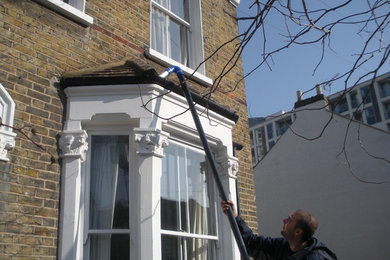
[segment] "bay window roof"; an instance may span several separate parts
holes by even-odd
[[[74,71],[65,73],[61,79],[60,84],[62,88],[82,86],[110,85],[133,84],[156,84],[179,95],[183,96],[184,95],[180,86],[174,82],[160,77],[155,68],[142,59],[136,58],[127,59],[117,62],[91,68]],[[238,115],[234,112],[223,106],[212,101],[208,97],[204,97],[196,93],[192,92],[191,93],[194,102],[235,122],[238,122]],[[166,69],[161,67],[157,69],[162,73]]]

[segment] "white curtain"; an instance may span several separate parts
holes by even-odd
[[[161,11],[156,8],[153,8],[152,17],[152,49],[153,49],[169,57],[170,55],[170,50],[168,42],[169,42],[169,35],[168,28],[169,20],[168,16]],[[157,0],[153,2],[155,2],[168,9],[170,8],[170,0]]]
[[[188,152],[188,161],[189,167],[188,171],[190,187],[189,191],[190,199],[189,203],[190,209],[190,232],[196,234],[204,234],[209,235],[209,228],[208,213],[209,205],[208,182],[206,169],[202,169],[206,163],[204,162],[205,158],[203,154]],[[208,245],[209,241],[205,239],[198,239],[192,238],[188,244],[188,259],[195,260],[204,260],[208,259]]]
[[[211,231],[210,214],[210,206],[207,173],[201,170],[201,164],[204,165],[205,156],[201,153],[170,144],[164,151],[165,155],[163,163],[163,173],[161,181],[161,192],[162,206],[168,207],[161,210],[162,214],[169,214],[169,216],[162,215],[162,226],[177,231],[182,229],[187,232],[194,234],[205,235],[210,235]],[[186,241],[186,259],[193,260],[204,260],[211,259],[212,255],[209,251],[209,239],[183,238],[178,241]],[[177,250],[177,259],[181,259],[180,257],[181,251],[177,247],[166,244],[163,253],[163,260],[165,255],[175,254],[174,250]],[[176,217],[174,213],[178,214],[177,219]]]
[[[90,222],[90,229],[112,229],[115,203],[115,199],[118,177],[118,172],[119,152],[118,145],[114,137],[102,137],[105,139],[95,145],[92,151],[91,172],[91,189]],[[91,259],[96,260],[105,260],[110,259],[111,251],[111,235],[100,235],[91,239]]]
[[[153,7],[152,18],[152,49],[153,49],[187,66],[188,66],[188,41],[187,37],[189,32],[187,28],[180,23],[170,18],[167,14],[155,7]],[[177,16],[188,21],[188,15],[185,9],[187,9],[183,0],[155,0],[155,2],[172,12]]]

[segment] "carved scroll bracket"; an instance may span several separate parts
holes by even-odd
[[[141,128],[134,129],[135,135],[135,141],[138,145],[137,149],[137,153],[141,155],[147,155],[156,156],[162,158],[163,156],[163,148],[168,146],[169,142],[168,140],[169,134],[161,131],[157,129]]]
[[[85,161],[86,152],[88,151],[87,134],[84,130],[78,130],[74,131],[70,130],[72,131],[63,131],[59,140],[59,144],[61,151],[61,157],[77,157],[81,159],[81,161]]]

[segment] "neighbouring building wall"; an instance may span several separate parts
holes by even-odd
[[[387,245],[387,239],[390,228],[387,223],[390,216],[390,210],[387,206],[390,193],[389,157],[390,139],[390,133],[342,117],[324,110],[309,110],[296,111],[296,120],[276,144],[255,168],[256,191],[259,221],[259,228],[262,234],[268,236],[279,236],[283,219],[296,209],[305,209],[312,213],[319,220],[319,227],[316,237],[327,244],[337,255],[339,259],[388,259],[390,255],[390,250]]]
[[[368,80],[333,94],[326,97],[332,111],[345,117],[353,119],[386,131],[390,131],[390,72],[378,76],[373,80]],[[288,127],[294,120],[294,110],[287,112],[281,111],[265,117],[253,118],[249,118],[252,152],[252,159],[253,165],[256,165],[263,157],[275,144]],[[317,91],[322,91],[321,85]]]
[[[53,10],[42,3],[62,1],[3,0],[0,4],[0,83],[15,103],[14,127],[24,131],[31,141],[16,129],[15,147],[8,151],[9,162],[0,161],[0,254],[4,257],[34,259],[57,259],[58,244],[60,196],[61,186],[61,161],[58,143],[67,111],[65,93],[59,85],[60,78],[67,72],[80,70],[132,58],[141,59],[161,73],[166,66],[144,57],[144,49],[150,47],[150,1],[119,1],[82,0],[72,1],[86,3],[79,21]],[[236,113],[240,118],[233,128],[232,140],[244,147],[235,154],[239,161],[238,184],[241,212],[253,228],[257,227],[255,196],[248,127],[246,101],[244,84],[240,83],[236,88],[236,82],[243,76],[241,60],[219,84],[221,88],[212,94],[212,100]],[[235,6],[228,1],[202,0],[201,9],[204,57],[210,56],[218,46],[237,35],[238,29],[234,17],[236,13]],[[238,40],[221,50],[218,54],[207,61],[205,65],[205,76],[210,79],[217,78]],[[189,81],[193,92],[204,93],[210,86],[207,82]]]

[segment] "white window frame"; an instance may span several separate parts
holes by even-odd
[[[93,23],[93,17],[90,16],[85,13],[85,0],[69,0],[69,3],[65,3],[64,1],[60,0],[33,0],[37,2],[38,2],[47,7],[54,10],[75,21],[85,26],[91,26]]]
[[[231,4],[232,3],[236,8],[240,3],[240,0],[229,0]]]
[[[59,248],[59,258],[68,260],[83,259],[85,224],[85,182],[88,148],[88,133],[92,134],[96,131],[116,134],[122,131],[129,134],[131,146],[129,153],[131,169],[137,171],[130,183],[129,189],[135,192],[134,200],[130,201],[132,209],[130,211],[130,259],[161,259],[160,179],[162,172],[162,162],[164,147],[169,144],[168,137],[184,140],[187,144],[199,146],[200,142],[198,133],[192,117],[188,111],[173,118],[172,113],[177,114],[188,109],[188,105],[186,99],[155,84],[133,85],[118,85],[67,87],[65,91],[67,98],[67,112],[64,128],[59,141],[62,159],[62,170]],[[216,161],[220,169],[221,179],[227,193],[234,201],[237,197],[236,190],[237,159],[233,157],[232,136],[232,130],[234,122],[212,111],[205,112],[203,107],[196,105],[204,131],[209,141],[210,146],[216,153]],[[217,247],[221,259],[232,260],[239,260],[240,256],[228,219],[219,211],[218,224],[219,229]],[[149,99],[148,111],[141,106]],[[156,116],[149,111],[157,112],[161,117]],[[167,120],[162,118],[172,118]]]
[[[131,183],[131,174],[135,174],[131,170],[130,160],[129,162],[129,229],[114,229],[115,231],[113,233],[112,229],[104,230],[93,230],[89,229],[90,209],[90,178],[91,170],[90,166],[91,160],[91,152],[89,149],[87,153],[86,161],[82,163],[82,170],[81,170],[83,178],[81,181],[84,188],[84,205],[85,205],[83,218],[84,228],[83,242],[84,248],[83,250],[88,252],[87,254],[83,254],[84,260],[94,260],[89,258],[89,247],[90,245],[88,239],[89,234],[128,234],[131,238],[132,223],[131,221],[132,215],[136,213],[131,211],[132,207],[132,198],[138,194],[134,194],[134,184]],[[120,135],[129,137],[129,149],[133,142],[129,130],[127,125],[121,125],[117,126],[113,129],[105,125],[100,125],[91,127],[89,127],[87,131],[88,137],[87,141],[91,140],[92,136],[99,136],[105,135],[118,136]]]
[[[8,152],[15,147],[15,141],[16,133],[14,133],[12,129],[14,120],[15,107],[15,103],[12,98],[4,87],[0,83],[0,114],[1,120],[3,124],[8,126],[0,126],[0,161],[4,161],[8,162],[9,160],[8,156]]]
[[[189,1],[190,19],[189,23],[176,16],[157,3],[153,0],[150,1],[151,11],[155,8],[159,10],[165,10],[166,15],[170,16],[175,18],[175,20],[179,21],[186,26],[190,27],[191,35],[188,40],[188,48],[190,59],[194,60],[193,65],[195,67],[190,67],[186,66],[159,52],[151,47],[147,50],[151,58],[167,66],[179,66],[187,76],[192,75],[193,79],[198,81],[203,84],[210,86],[213,84],[213,80],[206,76],[206,72],[205,63],[201,64],[204,60],[204,53],[202,25],[201,8],[201,4],[199,0],[195,0]],[[153,18],[150,14],[150,31],[152,32],[152,28]],[[150,32],[150,42],[152,42],[152,34]],[[194,71],[198,65],[200,65],[197,71]]]

